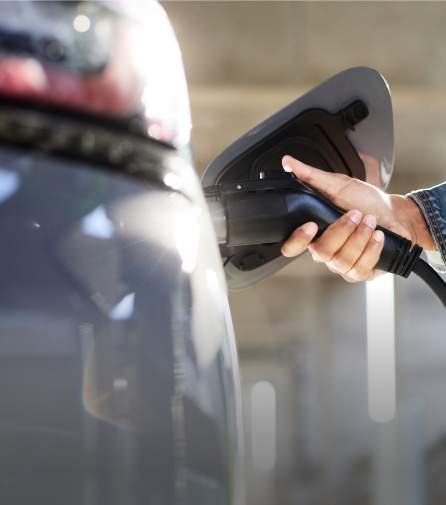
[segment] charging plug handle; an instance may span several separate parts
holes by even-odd
[[[242,246],[254,244],[264,244],[282,242],[286,240],[296,228],[310,221],[314,222],[320,227],[316,237],[320,236],[327,227],[341,217],[346,212],[334,205],[320,193],[296,178],[292,174],[275,172],[261,179],[221,183],[220,185],[206,188],[206,195],[220,244],[227,246]],[[423,249],[409,240],[377,225],[385,234],[384,246],[376,268],[407,278]]]
[[[280,243],[286,240],[296,228],[310,221],[315,222],[319,228],[316,238],[320,236],[327,227],[341,217],[346,212],[334,205],[320,193],[301,181],[297,180],[294,175],[281,173],[280,177],[267,172],[262,179],[222,183],[217,186],[205,188],[205,193],[217,233],[219,245],[228,246],[237,246]],[[441,278],[420,256],[422,248],[416,244],[412,246],[412,241],[380,226],[376,227],[384,233],[385,238],[382,252],[375,268],[407,278],[412,271],[426,283],[446,309],[446,284]],[[225,265],[232,259],[227,258]]]

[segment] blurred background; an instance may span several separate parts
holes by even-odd
[[[349,285],[305,255],[271,278],[247,290],[229,293],[240,359],[244,400],[247,491],[248,505],[438,505],[446,503],[446,319],[443,307],[418,278],[394,279],[395,311],[390,300],[384,307],[373,309],[373,297],[383,300],[381,289],[392,290],[391,279],[385,287],[369,289],[367,306],[365,285]],[[175,29],[181,47],[191,96],[193,131],[193,151],[199,176],[210,162],[227,145],[309,89],[338,72],[354,66],[373,66],[388,82],[392,95],[395,121],[396,161],[389,192],[402,193],[444,182],[446,176],[446,2],[267,2],[170,1],[162,3]],[[373,414],[369,389],[389,398],[396,406],[396,416],[391,411],[386,423]],[[371,322],[383,320],[388,326],[377,331],[389,346],[373,364],[370,350],[373,340]],[[372,367],[381,381],[373,386],[367,374]],[[395,321],[395,354],[393,355],[392,317]]]

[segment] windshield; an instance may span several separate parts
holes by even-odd
[[[219,282],[218,261],[207,243],[206,220],[200,206],[155,180],[141,181],[80,162],[36,153],[25,153],[3,148],[0,155],[0,228],[2,236],[0,282],[0,499],[2,503],[88,504],[205,503],[229,503],[234,493],[234,478],[239,450],[237,426],[234,360],[225,313],[225,296]]]

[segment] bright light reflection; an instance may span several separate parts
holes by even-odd
[[[170,172],[170,173],[166,174],[164,178],[164,183],[168,186],[173,188],[173,189],[177,190],[181,188],[183,184],[182,178]]]
[[[104,239],[108,239],[112,237],[115,231],[114,223],[107,217],[105,209],[103,206],[99,206],[84,217],[81,221],[81,227],[84,234],[95,237]]]
[[[2,203],[12,196],[19,188],[20,184],[20,179],[19,175],[15,172],[3,169],[0,169],[0,203]]]
[[[201,272],[191,281],[198,287],[196,295],[194,299],[194,305],[191,312],[193,325],[193,340],[195,345],[195,349],[198,368],[203,371],[208,369],[210,365],[214,362],[217,354],[222,345],[222,338],[224,330],[221,326],[222,320],[222,290],[216,273],[212,268],[205,269],[206,287],[202,284]]]
[[[135,293],[131,293],[126,296],[117,304],[113,307],[109,314],[109,318],[116,321],[129,319],[133,314]]]
[[[166,201],[166,194],[153,195],[149,200],[146,195],[139,197],[133,197],[126,202],[121,204],[121,212],[125,215],[134,216],[130,219],[125,219],[125,230],[127,236],[133,236],[139,240],[143,238],[157,243],[168,249],[173,249],[177,251],[182,261],[181,269],[185,272],[190,273],[194,271],[199,250],[200,238],[200,217],[201,209],[197,206],[192,205],[185,197],[176,192],[172,192]]]
[[[134,39],[134,51],[131,56],[140,73],[147,76],[145,89],[143,94],[142,101],[146,111],[146,117],[157,124],[150,125],[149,134],[154,137],[173,142],[178,147],[186,145],[190,139],[191,120],[186,81],[178,44],[165,12],[156,2],[145,2],[143,11],[138,13],[144,24],[144,30],[139,31],[135,30],[131,35]],[[153,74],[157,74],[157,79],[150,78]],[[125,4],[131,5],[132,1]]]
[[[152,124],[148,129],[148,134],[152,137],[157,139],[161,139],[162,137],[162,133],[161,135],[162,129],[158,124]]]
[[[199,239],[200,229],[198,221],[191,211],[188,211],[178,216],[175,228],[174,242],[183,262],[181,267],[184,272],[190,273],[194,270],[197,258],[199,246]]]
[[[111,28],[109,23],[105,21],[99,21],[95,26],[95,32],[97,36],[102,37],[100,38],[105,37],[109,35],[111,31]]]
[[[270,383],[265,381],[260,381],[255,384],[251,391],[251,433],[252,461],[255,468],[261,471],[269,471],[275,466],[276,458],[276,395],[274,386]]]
[[[217,274],[214,270],[209,268],[205,270],[207,285],[209,291],[216,305],[219,309],[221,307],[222,297],[221,289]]]
[[[76,31],[83,33],[89,30],[90,26],[91,25],[90,20],[87,16],[83,15],[78,15],[74,20],[73,24]]]
[[[395,320],[394,297],[394,279],[392,275],[383,275],[372,281],[366,283],[367,327],[368,351],[368,403],[369,415],[372,420],[378,422],[388,422],[394,418],[396,410],[395,363]]]

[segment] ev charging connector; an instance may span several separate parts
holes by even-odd
[[[318,236],[345,213],[313,188],[282,169],[281,161],[284,155],[290,155],[309,165],[330,172],[342,173],[385,189],[390,179],[394,158],[392,105],[387,84],[380,74],[370,68],[360,67],[341,72],[280,111],[236,141],[219,155],[207,168],[202,179],[202,184],[213,221],[228,282],[229,289],[243,289],[269,276],[293,260],[282,256],[280,247],[296,228],[312,220],[318,225]],[[432,268],[420,258],[422,247],[378,225],[385,235],[383,249],[375,268],[407,278],[413,271],[427,283],[446,308],[446,285]]]

